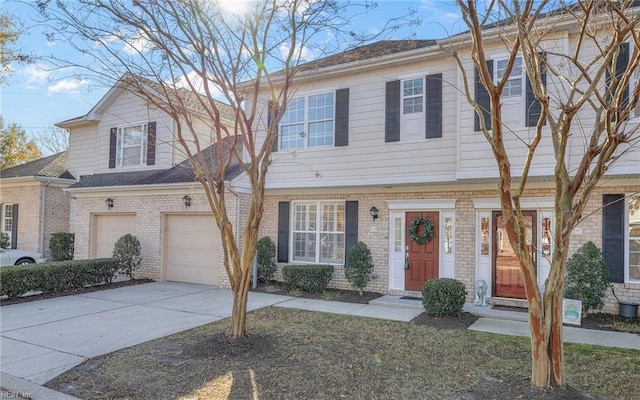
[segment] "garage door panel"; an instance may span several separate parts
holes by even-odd
[[[135,236],[136,221],[135,214],[117,214],[115,215],[99,215],[95,216],[95,226],[93,230],[93,247],[92,257],[96,258],[111,257],[115,244],[119,238],[128,233]]]
[[[172,280],[186,282],[219,285],[221,244],[219,231],[212,215],[176,215],[166,215],[166,222],[164,238],[165,261],[165,276],[167,280]]]

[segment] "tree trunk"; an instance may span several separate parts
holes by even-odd
[[[537,301],[530,301],[529,306],[530,331],[531,335],[532,367],[531,384],[538,387],[549,388],[559,387],[565,385],[563,349],[562,314],[562,296],[555,293],[547,301],[552,303],[544,306]]]
[[[242,278],[238,286],[237,290],[234,291],[234,298],[230,326],[227,337],[237,339],[246,336],[246,332],[245,328],[246,322],[246,315],[249,284],[250,280]]]

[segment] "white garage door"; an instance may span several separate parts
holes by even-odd
[[[164,244],[165,276],[165,280],[216,285],[220,285],[221,261],[221,237],[213,216],[201,214],[199,215],[167,215],[165,221]]]
[[[136,225],[136,219],[135,214],[114,214],[110,215],[98,215],[94,217],[94,223],[92,235],[92,258],[112,257],[114,246],[118,239],[127,233],[135,235]]]

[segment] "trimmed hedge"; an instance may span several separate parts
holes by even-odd
[[[297,288],[312,293],[319,293],[325,291],[331,278],[334,267],[330,265],[287,265],[282,268],[284,283],[285,288],[289,290]]]
[[[440,316],[454,316],[460,314],[464,305],[466,292],[465,285],[461,282],[457,280],[449,278],[430,279],[424,284],[422,292],[423,298],[423,306],[428,314]]]
[[[41,264],[32,264],[4,267],[0,269],[0,295],[5,295],[11,298],[17,298],[31,291],[40,291],[44,293],[50,293],[61,292],[69,289],[111,282],[118,267],[118,261],[112,258],[105,258],[101,259],[60,261]]]

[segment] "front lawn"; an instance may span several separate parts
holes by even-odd
[[[524,399],[637,398],[640,375],[639,352],[580,345],[566,345],[566,368],[570,388],[555,392],[532,389],[529,384],[530,356],[528,339],[460,330],[444,330],[428,326],[272,307],[248,314],[249,338],[235,343],[223,337],[229,322],[225,320],[92,359],[49,382],[48,387],[85,399],[386,399]]]

